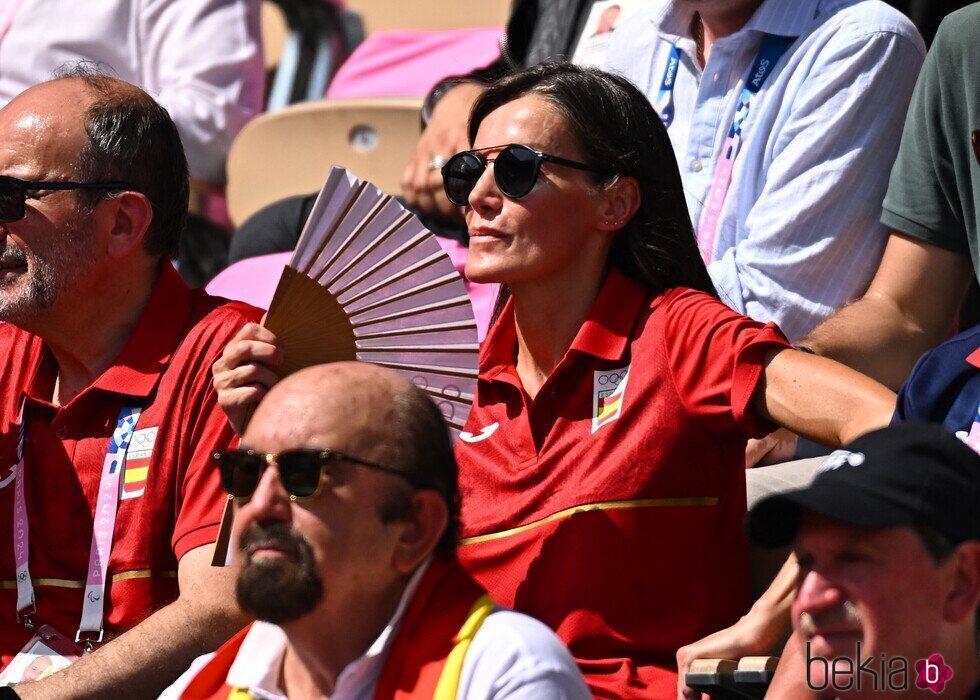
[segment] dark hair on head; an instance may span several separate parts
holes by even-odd
[[[105,73],[100,65],[89,62],[80,62],[61,68],[54,76],[55,80],[73,79],[81,81],[96,97],[84,116],[88,139],[80,155],[77,177],[81,181],[121,182],[144,194],[153,205],[153,217],[144,240],[144,248],[151,256],[176,256],[187,214],[189,194],[188,166],[177,128],[167,111],[142,89]],[[89,208],[113,193],[100,190],[82,191],[78,194]]]
[[[611,266],[657,293],[676,286],[691,287],[718,297],[698,249],[686,203],[677,164],[665,126],[645,96],[625,78],[596,69],[550,61],[505,77],[491,84],[475,103],[470,116],[468,135],[472,146],[481,123],[491,112],[516,99],[533,94],[545,99],[564,119],[586,162],[601,171],[593,175],[598,186],[606,185],[623,175],[638,180],[641,197],[639,209],[614,239],[609,256]]]
[[[911,526],[933,563],[937,566],[944,564],[952,555],[958,545],[954,544],[948,537],[931,526],[920,522],[915,522]],[[980,606],[974,612],[974,638],[975,650],[980,651]]]
[[[912,527],[932,560],[936,565],[940,565],[946,561],[951,555],[956,547],[946,536],[930,526],[923,523],[913,523]]]
[[[435,549],[437,554],[447,559],[454,557],[459,531],[459,502],[457,482],[457,466],[446,422],[436,404],[421,390],[413,386],[404,391],[396,392],[392,397],[393,419],[388,432],[391,448],[386,458],[392,466],[409,473],[416,482],[439,493],[446,504],[449,515],[447,526]],[[384,522],[404,520],[412,510],[411,491],[406,484],[396,483],[381,507],[381,517]]]

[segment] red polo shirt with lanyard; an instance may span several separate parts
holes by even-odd
[[[609,274],[582,328],[533,401],[525,394],[515,368],[517,342],[511,301],[484,341],[476,402],[457,448],[462,500],[463,543],[457,552],[462,563],[499,604],[533,615],[553,628],[575,656],[593,692],[602,697],[669,697],[676,692],[675,652],[680,646],[733,623],[750,603],[747,545],[742,528],[745,509],[744,449],[748,437],[766,435],[774,426],[752,413],[751,404],[768,351],[790,346],[777,328],[742,316],[704,293],[678,287],[653,298],[644,287],[614,271]]]
[[[12,467],[16,462],[19,407],[25,402],[25,493],[29,526],[29,558],[37,609],[35,620],[74,638],[80,619],[93,530],[93,514],[107,449],[121,409],[127,404],[143,405],[125,466],[108,571],[108,597],[104,621],[107,637],[128,629],[177,597],[177,562],[186,552],[215,540],[225,498],[208,453],[231,445],[235,437],[216,401],[209,368],[244,323],[258,320],[262,312],[244,304],[211,297],[201,290],[189,290],[169,262],[164,262],[153,293],[130,339],[116,360],[94,383],[61,408],[51,405],[57,369],[52,355],[41,339],[9,324],[0,324],[0,519],[0,640],[0,659],[5,665],[32,636],[17,622],[12,529],[14,494]]]

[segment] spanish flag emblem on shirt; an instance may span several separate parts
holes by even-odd
[[[604,425],[617,419],[621,413],[629,371],[629,366],[617,369],[598,371],[594,372],[593,409],[592,430],[593,434]]]
[[[128,450],[123,478],[122,492],[120,497],[122,500],[139,497],[143,494],[149,473],[151,460],[158,430],[158,426],[135,431]]]

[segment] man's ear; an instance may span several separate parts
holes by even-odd
[[[449,522],[449,512],[443,497],[434,490],[417,490],[412,493],[413,510],[404,521],[397,522],[401,530],[394,554],[394,566],[399,572],[407,574],[415,570],[435,549]]]
[[[600,230],[614,232],[620,230],[633,216],[639,208],[641,203],[641,197],[639,183],[633,176],[618,176],[613,182],[605,186],[599,196],[599,217],[598,226]]]
[[[958,545],[945,564],[949,583],[943,612],[945,620],[951,624],[958,624],[966,618],[973,620],[980,600],[980,541],[968,541]]]
[[[109,228],[108,252],[111,258],[125,258],[142,246],[147,231],[153,219],[154,213],[149,199],[143,193],[132,191],[125,191],[101,201],[97,205],[100,210],[98,217],[106,217],[105,225]]]

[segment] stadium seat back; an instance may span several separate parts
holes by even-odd
[[[395,194],[400,191],[400,177],[419,137],[421,100],[416,98],[379,99],[327,100],[302,103],[259,116],[245,127],[232,145],[227,164],[229,215],[236,226],[266,205],[288,196],[315,192],[321,188],[333,165],[345,167],[360,178],[371,181],[383,190]]]
[[[486,66],[499,57],[504,33],[501,27],[488,27],[438,31],[383,31],[373,33],[356,49],[338,70],[326,94],[330,98],[425,96],[436,83],[450,75],[458,75]]]
[[[510,12],[510,0],[427,0],[423,2],[394,2],[390,0],[346,0],[345,7],[359,14],[364,26],[365,36],[377,31],[396,30],[440,30],[479,27],[505,26]]]
[[[286,15],[280,6],[272,0],[263,0],[260,10],[260,22],[264,61],[266,70],[273,70],[278,64],[286,43],[289,30]]]

